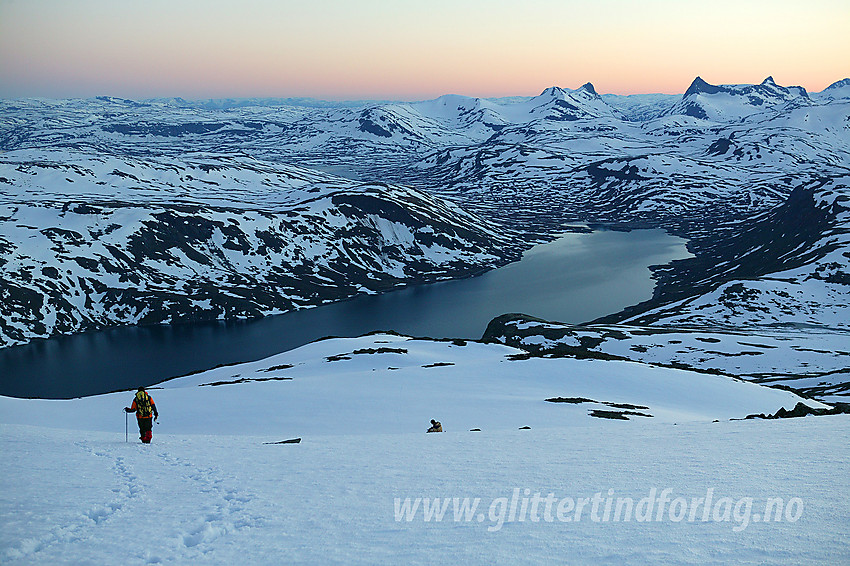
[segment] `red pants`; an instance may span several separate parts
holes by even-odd
[[[137,416],[137,420],[140,432],[140,440],[144,443],[150,443],[152,438],[152,428],[153,420],[151,417],[147,418],[138,418]]]

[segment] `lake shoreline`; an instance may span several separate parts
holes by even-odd
[[[530,247],[519,261],[464,278],[403,287],[386,293],[357,296],[340,301],[256,319],[206,322],[184,324],[122,327],[47,339],[0,350],[0,366],[4,366],[0,395],[31,398],[73,398],[148,385],[217,366],[261,359],[329,336],[355,336],[377,331],[391,331],[406,335],[444,339],[480,340],[491,319],[507,312],[518,312],[564,322],[583,323],[652,297],[655,284],[649,268],[661,259],[671,260],[686,257],[685,241],[660,229],[627,231],[570,227],[549,242]]]

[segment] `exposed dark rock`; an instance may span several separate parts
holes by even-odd
[[[403,354],[407,354],[408,350],[404,348],[378,347],[380,348],[368,348],[355,350],[351,353],[355,355],[362,354],[381,354],[388,353]]]
[[[645,413],[630,411],[618,411],[596,410],[590,410],[589,416],[601,418],[620,420],[630,420],[627,415],[646,417],[653,417],[652,415]]]
[[[295,367],[291,364],[282,364],[280,365],[273,366],[259,371],[261,371],[268,372],[289,369],[293,367]]]
[[[266,378],[241,378],[234,380],[226,380],[207,383],[200,384],[200,386],[214,386],[229,385],[253,382],[276,381],[281,381],[294,380],[290,377],[270,377]]]
[[[804,417],[810,415],[820,416],[842,414],[850,414],[850,403],[834,403],[831,409],[813,408],[801,402],[798,402],[793,409],[789,411],[782,407],[774,415],[765,415],[764,413],[747,415],[744,419],[754,419],[758,418],[763,419],[793,418]]]

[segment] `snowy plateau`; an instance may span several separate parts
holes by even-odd
[[[432,101],[340,103],[288,99],[130,100],[116,98],[0,100],[0,348],[110,327],[256,318],[408,286],[477,275],[519,259],[525,250],[569,230],[661,228],[687,240],[692,257],[652,268],[656,288],[650,300],[578,326],[509,312],[491,321],[480,341],[410,337],[389,333],[322,340],[263,360],[223,367],[160,383],[149,389],[161,413],[151,446],[125,437],[123,412],[131,391],[64,400],[0,398],[0,562],[14,564],[356,564],[509,563],[632,564],[850,564],[850,404],[850,78],[815,94],[768,79],[754,85],[711,85],[698,77],[683,95],[599,95],[590,82],[574,90],[552,87],[533,97],[482,99],[449,94]],[[432,417],[441,420],[445,433],[424,434]]]

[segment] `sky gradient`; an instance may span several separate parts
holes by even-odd
[[[161,96],[181,96],[187,98],[312,96],[327,99],[426,99],[449,93],[477,96],[532,95],[551,85],[574,88],[590,80],[601,93],[683,93],[696,75],[714,84],[757,83],[771,74],[780,85],[801,85],[814,92],[850,75],[850,0],[714,0],[706,3],[687,0],[561,0],[237,0],[0,0],[0,97],[38,96],[55,98],[109,95],[140,99]]]

